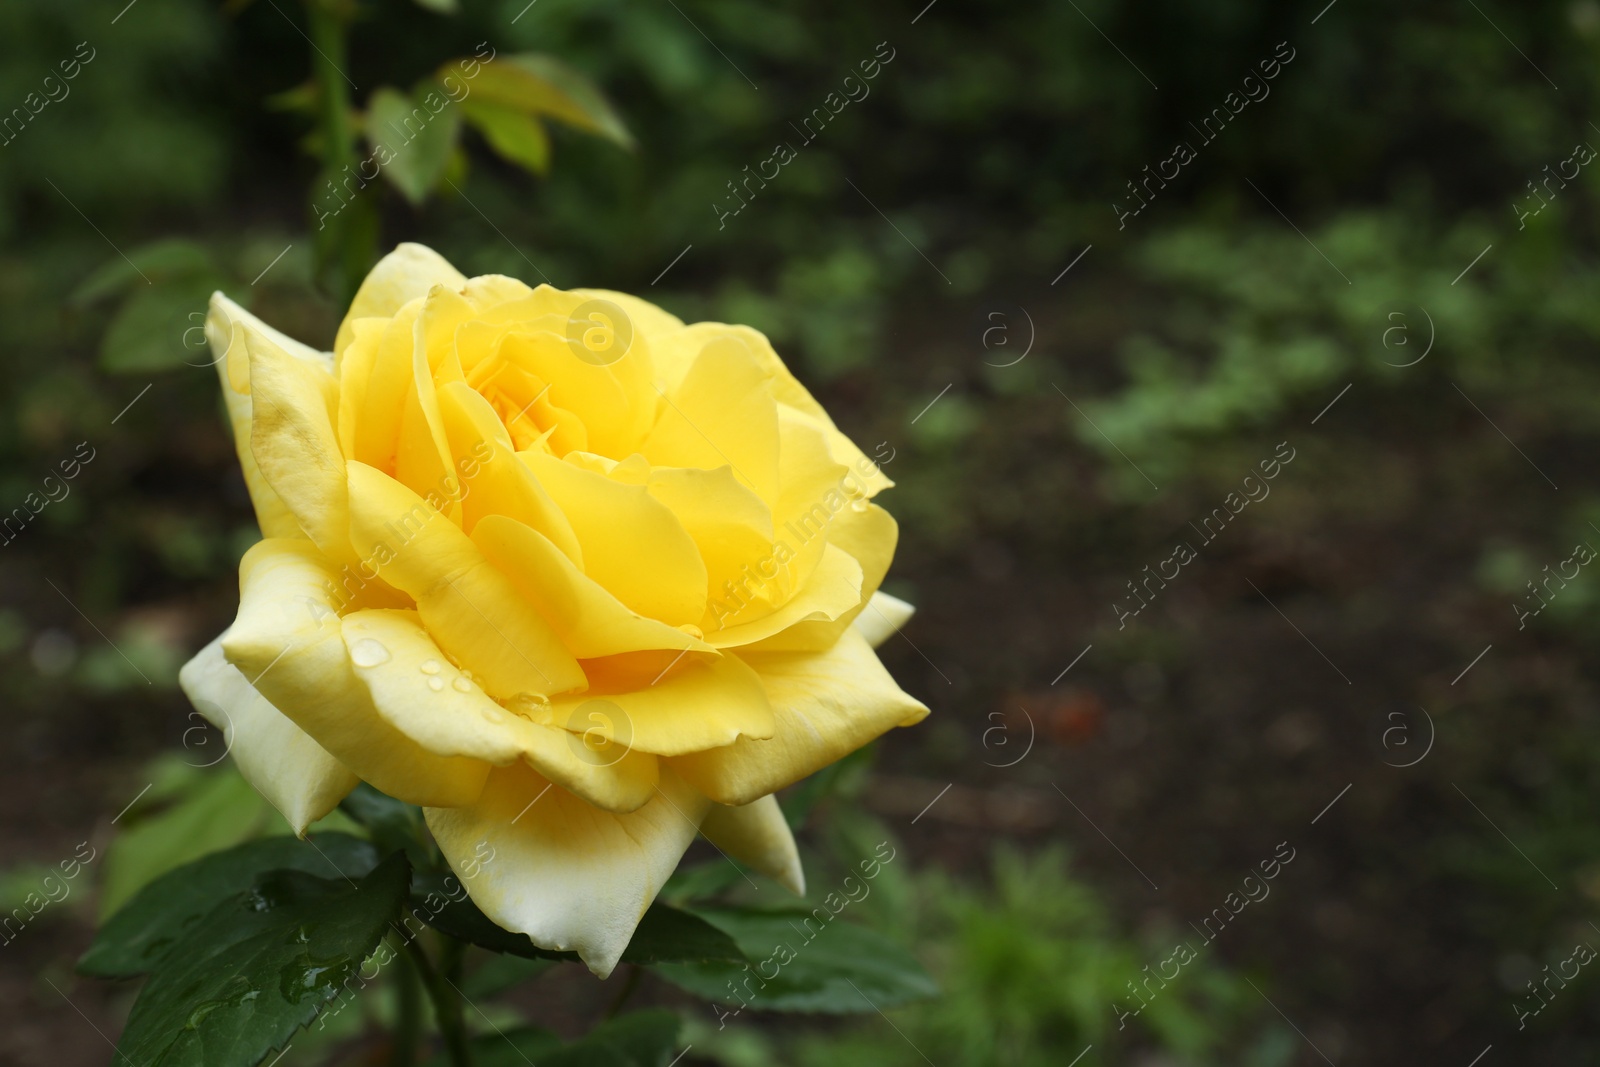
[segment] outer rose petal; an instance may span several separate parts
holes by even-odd
[[[778,720],[776,735],[769,740],[741,739],[728,746],[674,758],[667,762],[690,784],[719,804],[745,805],[823,768],[895,726],[911,726],[926,716],[929,709],[899,689],[859,632],[848,628],[835,646],[823,652],[749,654],[744,657],[761,677]]]
[[[458,804],[471,802],[480,792],[489,768],[483,761],[433,754],[388,724],[377,712],[350,661],[330,592],[337,572],[308,540],[273,540],[260,541],[241,560],[241,603],[238,618],[221,640],[225,656],[268,701],[365,781],[394,797],[415,804]]]
[[[793,835],[775,796],[769,795],[746,805],[735,807],[713,804],[701,826],[701,834],[726,854],[773,878],[800,897],[805,894],[805,879]]]
[[[611,752],[585,749],[582,738],[506,711],[448,662],[412,610],[360,610],[341,619],[341,628],[358,674],[385,720],[426,749],[441,755],[474,757],[501,766],[524,759],[546,777],[594,805],[617,812],[634,811],[647,802],[657,786],[656,758],[639,751]]]
[[[437,252],[420,244],[402,243],[375,265],[360,287],[338,331],[333,351],[340,354],[353,337],[352,321],[363,317],[390,316],[410,300],[424,296],[434,284],[460,290],[468,280]]]
[[[247,333],[253,413],[250,449],[266,481],[294,515],[301,529],[328,557],[341,563],[352,562],[343,456],[334,423],[337,416],[338,382],[325,368],[297,358],[270,341]]]
[[[570,293],[585,300],[602,299],[615,303],[630,317],[636,332],[641,331],[653,337],[684,328],[682,321],[654,304],[632,295],[605,289],[572,289]]]
[[[518,765],[494,770],[478,802],[466,807],[425,809],[430,830],[476,904],[491,919],[506,929],[527,934],[536,944],[552,950],[576,951],[596,976],[608,977],[628,944],[640,919],[693,839],[710,803],[663,766],[659,791],[641,810],[621,815],[604,812],[550,784],[529,768]],[[487,858],[477,852],[481,843],[491,850]]]
[[[874,649],[880,646],[907,623],[915,612],[914,606],[889,594],[879,591],[874,594],[864,611],[856,617],[853,626]]]
[[[212,296],[204,330],[213,353],[244,479],[255,510],[259,527],[267,537],[300,537],[302,533],[297,521],[263,477],[251,451],[251,430],[254,404],[250,391],[247,337],[252,333],[276,341],[305,359],[330,365],[331,357],[293,341],[265,324],[218,291]]]
[[[303,835],[307,826],[331,812],[356,785],[359,779],[255,690],[241,672],[224,658],[221,634],[192,658],[180,671],[179,684],[196,709],[224,733],[226,746],[241,774],[285,817],[297,835]]]

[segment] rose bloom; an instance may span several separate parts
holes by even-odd
[[[910,617],[911,606],[878,591],[898,540],[896,522],[870,499],[892,483],[846,438],[755,329],[714,323],[685,324],[651,304],[617,292],[533,288],[499,275],[467,279],[429,248],[402,244],[366,277],[327,354],[288,338],[217,293],[206,322],[246,482],[264,538],[240,562],[241,605],[235,622],[182,669],[180,683],[196,707],[224,731],[238,768],[301,834],[362,781],[424,809],[431,832],[473,899],[492,920],[548,949],[576,951],[599,976],[611,972],[647,908],[698,832],[729,855],[803,893],[798,851],[773,794],[928,710],[897,687],[872,650]]]

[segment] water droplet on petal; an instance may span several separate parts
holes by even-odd
[[[364,638],[355,642],[351,648],[351,658],[357,667],[368,668],[375,667],[387,662],[391,658],[389,650],[381,643],[371,638]]]
[[[459,692],[466,693],[472,691],[472,684],[465,676],[459,676],[452,681],[452,688]]]
[[[427,659],[420,666],[420,670],[427,675],[436,675],[440,673],[442,666],[436,659]]]
[[[494,724],[499,724],[504,722],[504,715],[496,708],[485,707],[481,709],[481,716],[488,722]]]
[[[460,673],[465,678],[469,680],[473,679],[473,674],[470,670],[462,669]]]
[[[428,680],[428,687],[433,691],[437,692],[442,690],[445,686],[441,678],[431,676]]]

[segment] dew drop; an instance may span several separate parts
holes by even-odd
[[[427,675],[438,675],[442,669],[442,665],[436,659],[427,659],[420,666],[420,670]]]
[[[389,650],[381,643],[371,638],[364,638],[354,643],[351,649],[351,657],[356,666],[366,668],[376,667],[386,662],[391,658]]]
[[[485,707],[481,709],[481,716],[488,722],[494,724],[499,724],[504,722],[504,716],[502,712],[496,708]]]
[[[465,676],[458,676],[452,682],[452,688],[459,692],[466,693],[471,692],[473,687],[471,682]]]
[[[522,692],[504,702],[508,710],[517,715],[537,721],[544,721],[550,709],[550,699],[544,695],[530,692]]]
[[[444,684],[441,678],[435,677],[430,677],[427,684],[430,690],[437,692],[442,691]]]

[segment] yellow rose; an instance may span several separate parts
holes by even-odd
[[[237,621],[185,666],[180,681],[193,703],[226,732],[238,768],[302,833],[362,780],[424,809],[432,833],[478,906],[495,921],[546,948],[577,951],[597,975],[611,972],[640,918],[698,831],[730,855],[804,892],[795,845],[772,794],[928,710],[899,689],[871,651],[910,616],[911,606],[877,591],[897,543],[897,524],[869,498],[892,484],[836,427],[756,330],[682,321],[620,292],[532,288],[502,275],[467,279],[429,248],[402,244],[364,280],[328,354],[287,338],[217,293],[207,323],[247,485],[265,538],[242,559]]]

